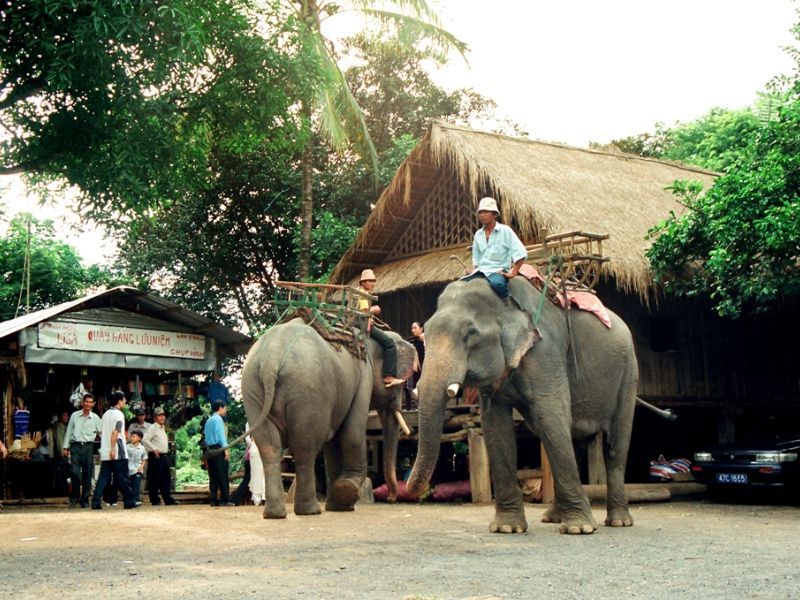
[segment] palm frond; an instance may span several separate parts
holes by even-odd
[[[456,37],[451,33],[445,30],[436,18],[432,20],[424,21],[414,16],[390,11],[367,8],[362,8],[359,12],[380,22],[392,24],[398,27],[418,32],[422,38],[428,39],[443,50],[456,49],[466,62],[466,55],[469,49],[467,44]]]
[[[326,80],[322,83],[317,96],[317,107],[320,112],[320,131],[337,151],[342,151],[352,144],[360,155],[370,163],[373,174],[377,178],[378,168],[378,156],[370,135],[364,115],[342,73],[335,61],[328,51],[323,38],[317,36],[315,49],[326,74]]]

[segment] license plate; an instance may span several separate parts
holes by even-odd
[[[748,478],[746,474],[732,473],[716,473],[716,479],[718,483],[735,484],[748,484]]]

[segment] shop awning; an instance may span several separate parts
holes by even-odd
[[[218,355],[235,356],[247,353],[254,340],[248,336],[163,298],[128,286],[120,286],[0,323],[0,340],[18,333],[26,362],[91,365],[128,368],[202,371],[214,369]],[[74,343],[59,336],[60,332],[68,332],[77,338],[85,334],[83,342]],[[115,340],[122,340],[131,345],[114,345]],[[141,339],[150,346],[142,351]],[[98,335],[107,336],[108,340],[98,340]]]

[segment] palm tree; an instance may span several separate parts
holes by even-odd
[[[468,49],[465,44],[443,29],[436,14],[425,0],[343,0],[339,3],[332,0],[285,0],[293,11],[303,35],[303,44],[311,53],[323,76],[322,81],[308,97],[302,98],[300,103],[302,116],[309,127],[315,116],[319,132],[337,151],[350,147],[371,163],[373,174],[378,175],[377,155],[362,112],[336,62],[332,42],[321,33],[321,23],[329,17],[349,11],[355,11],[375,20],[411,30],[444,51],[455,48],[463,57]],[[298,278],[305,280],[309,275],[309,269],[313,212],[313,158],[314,139],[310,132],[302,155],[301,232]]]

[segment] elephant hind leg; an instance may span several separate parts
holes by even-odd
[[[346,479],[340,479],[332,483],[328,491],[328,495],[325,507],[327,511],[352,511],[360,496],[360,492],[359,488],[352,480]]]
[[[295,486],[294,511],[296,515],[317,515],[323,513],[317,497],[316,474],[315,470],[316,460],[319,453],[319,448],[290,448],[295,461]]]
[[[604,435],[603,450],[607,480],[607,495],[606,499],[607,511],[605,525],[613,527],[628,527],[633,525],[633,519],[629,511],[624,484],[626,463],[629,448],[635,402],[635,389],[633,394],[620,403],[620,407],[616,416],[613,420],[608,432]]]
[[[281,472],[281,459],[282,455],[280,437],[278,430],[272,422],[268,420],[263,425],[252,433],[252,438],[257,448],[262,461],[265,487],[264,491],[265,503],[263,514],[264,519],[272,519],[285,518],[287,514],[284,499],[284,493]]]
[[[353,511],[360,494],[359,483],[347,474],[344,464],[344,459],[340,441],[338,436],[325,445],[325,457],[327,480],[327,495],[325,507],[325,511],[342,512]]]

